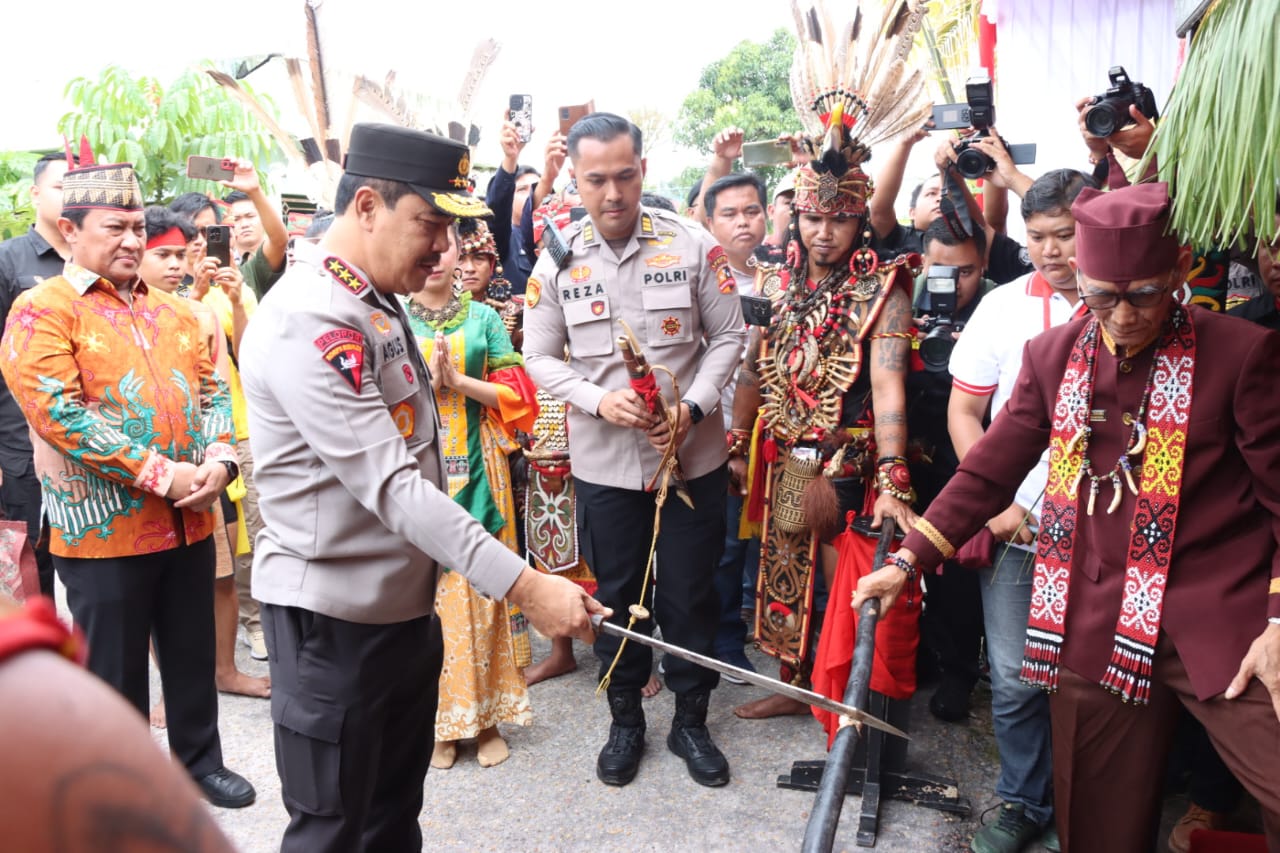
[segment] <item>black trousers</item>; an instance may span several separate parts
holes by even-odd
[[[291,818],[281,845],[282,852],[417,851],[423,847],[419,819],[432,746],[443,649],[439,621],[429,616],[405,622],[379,625],[353,623],[299,608],[262,604],[261,613],[269,656],[276,758],[283,800]]]
[[[53,559],[46,545],[40,546],[42,531],[42,499],[39,482],[29,466],[23,474],[3,470],[3,480],[0,484],[0,506],[6,519],[27,522],[28,538],[35,553],[41,594],[52,598],[55,594]]]
[[[202,542],[155,553],[121,558],[92,559],[53,557],[67,591],[67,601],[75,621],[86,635],[89,650],[88,669],[119,691],[146,718],[149,714],[148,638],[153,639],[166,705],[168,742],[172,754],[196,780],[223,766],[218,726],[218,701],[214,678],[215,656],[213,594],[215,563],[214,540],[208,537]]]
[[[656,581],[653,587],[652,618],[637,622],[633,630],[651,635],[655,618],[666,641],[705,655],[712,655],[720,611],[714,578],[724,547],[728,472],[726,465],[688,482],[692,511],[671,491],[662,511],[661,527],[656,550]],[[625,626],[629,618],[628,606],[639,602],[654,523],[655,495],[643,491],[608,487],[575,480],[581,554],[597,577],[597,599],[615,611],[610,621]],[[636,643],[628,643],[610,681],[613,689],[641,689],[651,675],[652,649]],[[676,694],[712,690],[718,683],[718,673],[669,656],[665,664],[665,684]],[[600,634],[594,646],[603,678],[619,647],[619,638]]]
[[[955,562],[947,562],[940,573],[931,575],[927,580],[926,605],[921,618],[921,646],[942,679],[953,681],[971,690],[979,679],[979,658],[984,628],[980,581],[977,571],[964,568]]]

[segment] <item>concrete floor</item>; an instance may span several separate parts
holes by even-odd
[[[422,824],[426,849],[446,851],[520,850],[533,851],[612,850],[778,851],[800,848],[814,794],[777,788],[777,777],[788,772],[793,761],[825,757],[825,736],[810,716],[746,722],[731,714],[735,705],[766,695],[761,688],[723,683],[714,695],[708,724],[731,763],[733,779],[725,788],[707,789],[691,781],[681,760],[666,750],[665,740],[674,701],[668,690],[645,702],[649,725],[646,756],[637,779],[624,789],[604,786],[595,779],[594,761],[608,731],[608,706],[594,695],[595,662],[588,648],[576,645],[578,671],[531,687],[535,716],[533,726],[502,729],[513,753],[507,763],[487,769],[476,764],[474,746],[463,745],[455,768],[428,773]],[[950,726],[936,721],[924,708],[930,691],[922,691],[912,703],[912,738],[907,767],[956,780],[960,795],[974,806],[970,818],[960,818],[899,801],[883,803],[877,849],[887,851],[964,851],[984,809],[998,803],[992,792],[998,764],[990,727],[989,694],[980,687],[969,723]],[[258,802],[242,810],[213,810],[220,825],[244,853],[275,851],[288,818],[280,800],[267,701],[223,695],[220,706],[220,726],[227,765],[251,780],[258,790]],[[835,850],[854,850],[859,797],[846,797]],[[245,646],[237,646],[242,670],[265,674],[266,664],[249,659]],[[774,671],[769,660],[753,650],[749,654],[763,672]],[[534,638],[535,659],[546,653],[547,642]]]

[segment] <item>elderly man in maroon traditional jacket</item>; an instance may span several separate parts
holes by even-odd
[[[1022,679],[1051,691],[1055,802],[1063,850],[1092,852],[1149,850],[1155,836],[1167,749],[1181,703],[1203,723],[1223,760],[1262,805],[1270,848],[1280,849],[1280,466],[1280,398],[1273,379],[1280,360],[1280,335],[1178,301],[1192,253],[1167,234],[1167,185],[1147,183],[1103,194],[1086,188],[1075,203],[1078,287],[1091,313],[1029,342],[1017,386],[1003,413],[965,459],[958,472],[885,567],[861,580],[854,604],[876,596],[886,608],[919,570],[936,566],[1010,501],[1020,480],[1048,445],[1051,470],[1038,532],[1038,551]]]

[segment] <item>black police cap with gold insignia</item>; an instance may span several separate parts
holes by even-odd
[[[420,131],[392,125],[361,123],[353,127],[344,164],[345,173],[363,177],[408,183],[424,200],[443,213],[458,217],[479,217],[491,215],[489,208],[469,191],[470,149],[463,143]]]

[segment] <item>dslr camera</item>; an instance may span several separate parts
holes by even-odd
[[[917,309],[925,314],[917,319],[917,327],[925,336],[919,343],[918,351],[927,372],[934,373],[948,372],[949,360],[956,341],[952,335],[963,331],[964,323],[955,321],[959,268],[954,266],[932,265],[927,275],[925,289]]]
[[[1130,105],[1136,105],[1144,116],[1152,120],[1159,118],[1153,92],[1142,83],[1132,82],[1122,66],[1116,66],[1109,69],[1108,75],[1111,86],[1105,93],[1094,97],[1094,103],[1085,110],[1083,118],[1087,130],[1095,136],[1104,138],[1133,123],[1129,110]]]
[[[968,78],[966,82],[966,94],[969,125],[977,131],[975,135],[960,142],[956,147],[957,154],[956,168],[960,175],[969,180],[979,179],[995,168],[995,161],[972,145],[976,140],[989,137],[991,127],[995,122],[995,113],[992,81],[987,75]],[[1020,165],[1035,163],[1036,153],[1036,144],[1012,145],[1001,138],[1014,163]]]

